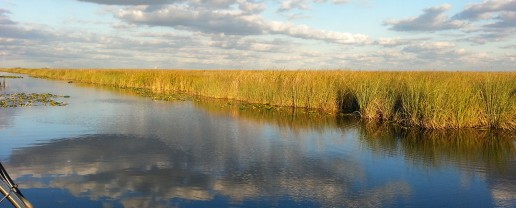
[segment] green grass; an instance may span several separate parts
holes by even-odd
[[[276,70],[254,71],[239,70],[235,71],[165,70],[144,70],[46,69],[3,69],[3,71],[26,74],[39,77],[124,88],[133,88],[144,89],[159,94],[185,93],[190,95],[237,100],[274,106],[281,106],[312,109],[332,114],[349,113],[360,115],[363,119],[396,123],[403,126],[414,126],[430,129],[461,128],[494,128],[516,130],[516,72],[366,72],[344,71],[280,71]]]

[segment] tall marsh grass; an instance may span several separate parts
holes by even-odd
[[[65,69],[1,69],[3,71],[26,74],[39,77],[94,84],[106,85],[123,88],[140,88],[163,94],[184,93],[199,96],[238,100],[254,103],[301,108],[317,109],[327,113],[354,113],[365,119],[397,123],[404,126],[414,126],[431,129],[458,128],[498,128],[512,130],[516,129],[516,72],[367,72],[345,71],[277,71],[273,70],[259,71],[235,71],[161,70],[129,70]]]

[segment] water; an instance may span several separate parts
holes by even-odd
[[[406,130],[309,113],[246,108],[221,101],[191,101],[171,102],[157,101],[132,95],[126,91],[81,86],[60,81],[51,81],[26,77],[6,80],[7,86],[0,93],[26,92],[47,93],[71,96],[60,100],[67,102],[68,106],[58,107],[42,106],[0,109],[0,159],[24,194],[37,207],[516,207],[516,144],[514,132],[475,131],[471,130],[425,132],[412,129]],[[3,201],[0,207],[9,206]]]

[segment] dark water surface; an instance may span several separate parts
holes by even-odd
[[[131,95],[127,92],[89,87],[58,81],[27,78],[6,80],[7,87],[0,89],[0,93],[24,92],[29,93],[48,93],[71,96],[61,99],[69,104],[63,107],[38,106],[19,108],[0,108],[0,159],[27,198],[38,207],[516,207],[516,144],[514,132],[475,131],[471,130],[426,132],[408,129],[404,130],[315,114],[259,109],[202,101],[163,102]],[[9,206],[3,201],[0,207]]]

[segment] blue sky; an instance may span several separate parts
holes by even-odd
[[[488,71],[516,70],[516,0],[446,1],[436,0],[432,1],[416,0],[412,1],[334,0],[191,0],[0,0],[0,67],[98,68],[161,68],[188,69],[341,69],[374,70],[480,70]]]

